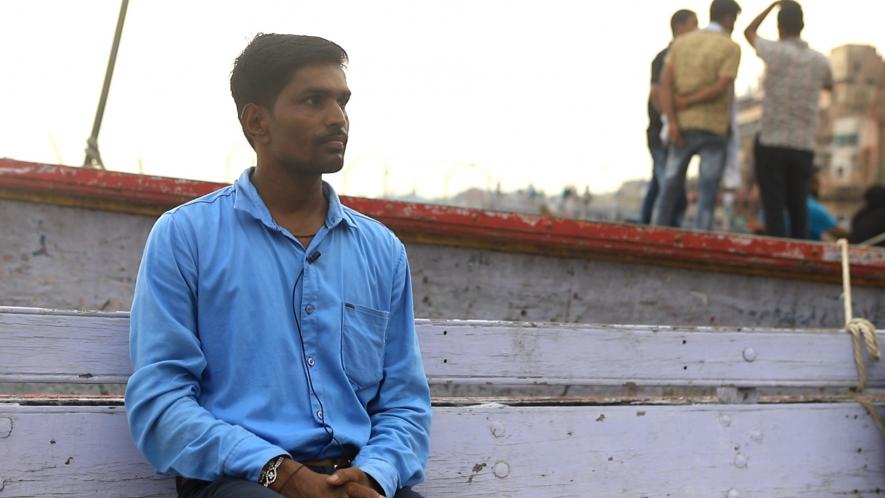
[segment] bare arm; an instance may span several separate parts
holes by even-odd
[[[675,96],[674,101],[677,109],[681,109],[695,105],[713,101],[722,97],[732,90],[735,79],[737,75],[740,62],[740,47],[735,43],[731,42],[727,52],[717,72],[718,75],[716,80],[710,84],[691,93]]]
[[[837,225],[824,232],[824,239],[830,241],[835,241],[841,238],[846,238],[846,239],[850,237],[850,231],[841,226]]]
[[[720,77],[716,82],[695,92],[690,94],[677,96],[675,99],[677,108],[681,109],[698,104],[715,100],[725,93],[731,86],[735,78],[725,77]]]
[[[755,47],[756,40],[758,36],[756,32],[770,12],[782,2],[776,1],[770,5],[753,20],[744,31],[744,35],[751,46]]]

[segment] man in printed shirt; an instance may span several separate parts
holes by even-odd
[[[828,59],[822,54],[811,49],[800,37],[804,22],[801,6],[793,0],[776,1],[754,19],[745,31],[746,38],[766,65],[761,129],[754,147],[756,176],[766,217],[766,234],[783,237],[787,235],[783,217],[766,214],[787,211],[789,216],[790,237],[805,238],[808,232],[807,201],[814,162],[815,133],[818,119],[818,105],[821,89],[832,89],[832,73]],[[778,17],[779,41],[770,41],[756,35],[758,28],[773,9],[780,6]]]
[[[700,155],[700,168],[698,186],[698,211],[695,226],[700,229],[708,230],[712,228],[714,210],[726,160],[734,82],[740,61],[740,47],[729,38],[741,9],[734,0],[713,0],[710,9],[711,24],[707,28],[688,33],[675,39],[668,54],[661,82],[661,107],[667,119],[670,145],[659,196],[651,221],[656,225],[672,225],[678,198],[684,193],[686,172],[693,155]]]
[[[322,38],[262,33],[254,38],[236,61],[231,76],[231,89],[244,134],[257,153],[257,166],[246,170],[233,185],[173,209],[160,217],[150,234],[138,276],[131,316],[131,354],[134,371],[126,390],[127,416],[136,445],[161,472],[176,475],[179,497],[341,497],[362,498],[419,496],[408,488],[423,479],[429,444],[430,399],[415,332],[409,267],[403,244],[383,225],[342,205],[321,175],[341,170],[350,126],[345,108],[351,95],[343,71],[348,57],[341,47]]]

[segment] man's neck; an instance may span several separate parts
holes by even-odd
[[[290,172],[279,166],[264,163],[260,161],[252,176],[252,182],[276,222],[288,229],[295,235],[315,232],[324,222],[328,209],[328,200],[324,197],[322,176],[318,174],[301,174]]]

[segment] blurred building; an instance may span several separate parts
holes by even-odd
[[[831,55],[834,77],[834,90],[829,103],[828,122],[822,134],[823,143],[820,152],[826,161],[822,163],[822,195],[834,204],[834,210],[852,213],[860,206],[863,193],[868,186],[878,183],[885,183],[885,62],[872,46],[848,45],[834,49]]]
[[[864,190],[871,185],[885,182],[885,63],[874,47],[865,45],[845,45],[833,49],[830,55],[834,80],[833,92],[822,92],[815,164],[820,171],[821,187],[821,200],[834,215],[843,220],[848,220],[861,205]],[[757,89],[739,98],[737,103],[742,155],[742,177],[746,191],[750,193],[755,182],[753,167],[753,141],[760,127],[762,91],[760,84]],[[755,198],[748,195],[746,209],[754,209]]]

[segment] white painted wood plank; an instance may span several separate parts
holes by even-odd
[[[741,498],[831,497],[862,490],[861,496],[885,486],[885,442],[860,406],[842,405],[731,406],[628,406],[549,408],[478,407],[450,410],[435,418],[433,457],[428,489],[433,497],[498,496],[555,497],[725,497],[731,489]]]
[[[451,321],[423,323],[419,328],[426,369],[435,382],[476,383],[547,383],[577,385],[622,385],[629,381],[637,385],[708,386],[731,385],[741,387],[768,386],[854,386],[857,381],[850,335],[841,331],[814,331],[708,328],[671,329],[634,326],[615,326],[532,324]],[[885,363],[879,362],[868,366],[869,386],[885,386]],[[880,341],[885,341],[885,332],[879,330]]]
[[[81,317],[85,316],[106,317],[119,317],[128,318],[131,314],[127,311],[108,311],[86,310],[61,309],[17,306],[0,306],[0,313],[19,314],[42,315],[76,316]]]
[[[5,312],[0,311],[0,382],[60,382],[83,383],[125,383],[131,371],[128,348],[129,336],[129,319],[127,313],[95,314],[36,313],[32,310],[14,310]]]
[[[468,321],[418,321],[417,325],[427,373],[432,383],[480,384],[489,383],[517,384],[622,385],[629,382],[641,386],[787,386],[848,387],[857,383],[850,336],[842,331],[705,328],[655,328],[651,327],[538,324]],[[0,382],[124,383],[131,371],[128,352],[128,319],[126,313],[98,314],[78,314],[22,312],[0,308]],[[870,387],[885,387],[885,362],[870,365],[868,372]],[[885,332],[879,331],[880,341],[885,342]]]
[[[509,407],[498,405],[435,409],[428,483],[421,487],[427,498],[458,497],[492,498],[565,497],[725,497],[732,488],[743,498],[870,496],[885,489],[885,443],[861,407],[851,404],[799,404],[789,405],[545,407]],[[0,405],[0,421],[7,420],[11,430],[5,438],[0,432],[0,496],[5,498],[46,497],[172,497],[174,485],[168,478],[158,477],[132,446],[122,408],[90,407],[18,407]]]

